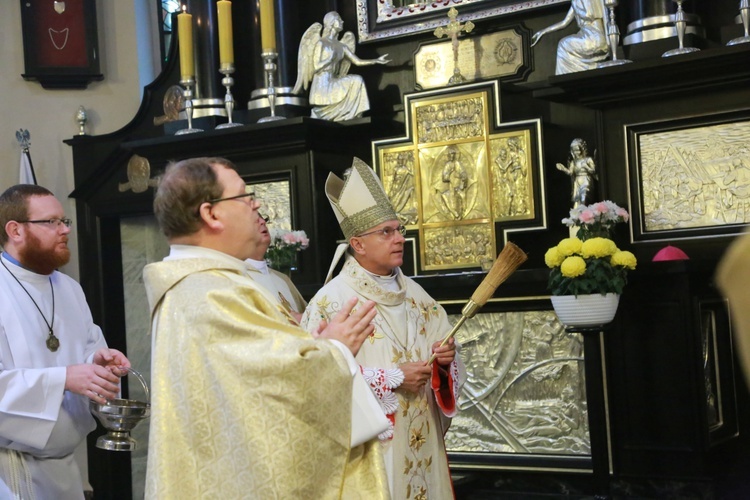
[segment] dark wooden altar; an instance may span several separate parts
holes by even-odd
[[[622,497],[690,496],[694,498],[728,497],[750,488],[745,472],[750,461],[748,391],[732,353],[731,328],[726,305],[711,282],[713,271],[726,246],[743,224],[717,232],[635,241],[625,228],[616,237],[618,244],[633,251],[640,261],[621,300],[616,320],[586,345],[587,362],[596,363],[601,379],[587,382],[601,391],[603,411],[591,418],[591,433],[600,437],[590,459],[572,461],[505,455],[491,455],[469,467],[455,467],[457,493],[460,498],[496,498],[504,494],[611,495]],[[290,180],[294,226],[310,234],[314,247],[301,254],[300,271],[295,277],[305,295],[312,295],[322,283],[339,231],[321,188],[328,172],[342,173],[355,154],[370,162],[370,141],[404,134],[401,94],[414,90],[411,55],[430,33],[359,46],[357,54],[367,58],[388,52],[395,63],[382,69],[362,68],[373,108],[369,119],[350,124],[335,124],[302,117],[186,136],[165,135],[164,129],[153,125],[166,89],[178,80],[173,61],[156,81],[145,90],[143,103],[131,123],[118,132],[98,137],[79,136],[68,141],[74,155],[80,276],[95,318],[112,346],[126,351],[120,246],[120,220],[151,213],[152,188],[140,193],[118,190],[127,179],[126,164],[133,153],[147,158],[155,176],[169,160],[195,156],[224,156],[235,162],[247,181]],[[626,127],[633,124],[676,121],[749,111],[750,102],[750,46],[721,47],[721,29],[732,22],[738,1],[722,0],[699,8],[710,36],[708,46],[701,52],[667,60],[647,56],[628,65],[554,77],[554,52],[533,51],[533,69],[525,82],[502,83],[502,114],[504,122],[542,117],[548,229],[514,234],[513,241],[529,253],[529,262],[498,290],[497,297],[517,300],[512,308],[552,308],[547,301],[523,301],[547,294],[544,252],[567,233],[559,221],[569,210],[567,179],[554,169],[555,162],[564,161],[572,137],[584,137],[594,149],[600,170],[600,197],[630,208],[635,188]],[[98,498],[131,498],[129,458],[90,448],[90,476]],[[477,22],[478,34],[519,25],[530,33],[561,19],[569,5],[563,5]],[[479,273],[416,278],[437,300],[467,299],[483,277]],[[669,242],[689,253],[690,261],[651,264],[652,255]],[[350,30],[356,25],[353,2],[321,2],[320,10],[337,7]],[[300,19],[301,26],[320,20]]]

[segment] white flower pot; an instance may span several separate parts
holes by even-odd
[[[598,294],[580,295],[551,296],[552,305],[560,321],[567,326],[576,327],[597,326],[606,324],[612,321],[616,313],[619,301],[619,294],[609,293],[605,295]]]

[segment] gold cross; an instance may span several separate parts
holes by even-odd
[[[473,29],[474,25],[470,20],[463,24],[457,21],[458,11],[452,6],[448,13],[449,23],[445,26],[438,27],[433,34],[438,38],[445,36],[451,37],[454,59],[454,68],[453,75],[449,80],[448,84],[452,85],[464,82],[465,78],[462,76],[458,67],[458,35],[462,32],[470,33]]]

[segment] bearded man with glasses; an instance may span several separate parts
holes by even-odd
[[[10,188],[0,195],[0,245],[4,250],[0,259],[0,498],[81,500],[84,496],[81,473],[74,457],[74,451],[97,426],[89,410],[89,400],[103,404],[119,395],[119,378],[131,364],[121,352],[108,348],[100,328],[94,324],[80,284],[56,270],[69,262],[68,238],[72,221],[65,217],[62,206],[50,191],[40,186],[21,184]]]
[[[410,498],[452,499],[453,492],[443,438],[452,417],[456,413],[459,387],[464,371],[456,354],[454,339],[441,348],[440,343],[451,327],[444,309],[416,283],[401,272],[405,239],[405,230],[373,170],[356,157],[345,181],[330,173],[324,190],[347,241],[339,246],[326,279],[327,283],[311,300],[302,319],[302,327],[313,332],[317,322],[334,317],[350,297],[376,301],[377,314],[373,320],[374,330],[356,356],[364,375],[391,424],[379,437],[384,452],[391,497],[395,499]],[[345,263],[338,276],[329,282],[333,269],[346,251]],[[434,352],[437,360],[431,366],[426,362]]]

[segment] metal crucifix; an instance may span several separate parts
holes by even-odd
[[[458,63],[458,35],[462,32],[470,33],[473,29],[474,25],[470,20],[463,24],[457,21],[458,11],[452,6],[448,13],[449,23],[445,26],[438,27],[433,34],[438,38],[445,36],[451,37],[454,59],[454,67],[453,74],[447,83],[450,85],[455,85],[464,82],[465,78],[461,75]]]

